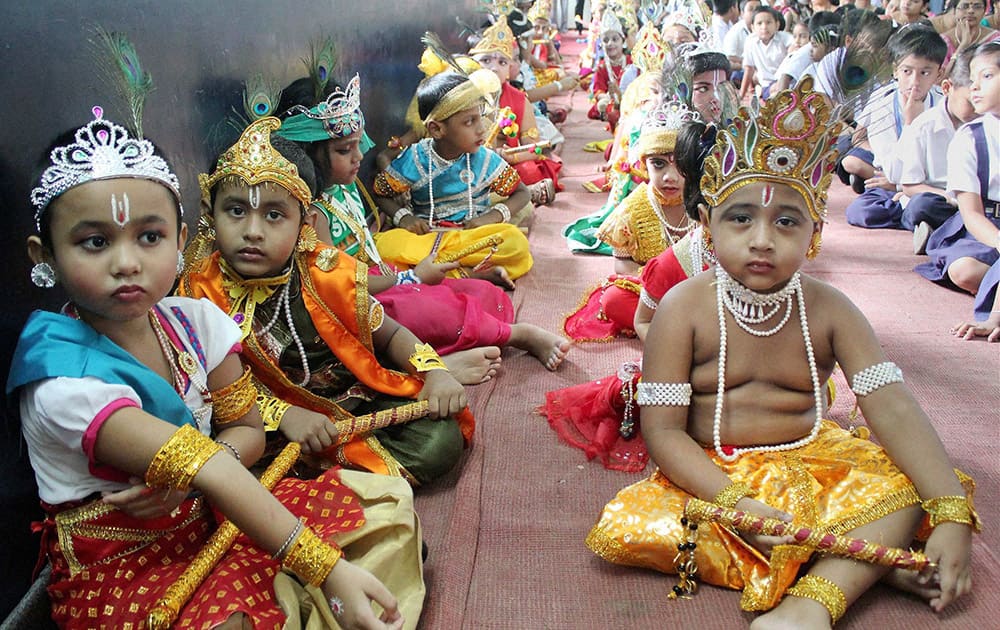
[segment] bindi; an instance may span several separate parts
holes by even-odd
[[[122,200],[119,204],[116,195],[112,194],[111,199],[112,220],[120,229],[124,230],[127,225],[130,221],[130,207],[128,197],[126,193],[122,193]]]

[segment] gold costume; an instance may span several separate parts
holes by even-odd
[[[641,265],[664,251],[669,243],[664,237],[664,229],[649,200],[647,193],[648,183],[640,183],[603,222],[597,232],[597,237],[611,246],[616,258],[629,258]]]

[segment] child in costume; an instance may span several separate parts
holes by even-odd
[[[406,485],[395,480],[381,489],[395,507],[409,515],[409,536],[395,568],[403,567],[410,584],[394,579],[395,597],[372,574],[344,558],[336,543],[356,539],[373,552],[379,530],[362,525],[369,516],[348,485],[371,476],[330,471],[312,481],[281,480],[272,494],[246,469],[262,455],[264,441],[254,384],[239,362],[240,328],[211,302],[167,296],[184,264],[179,250],[186,237],[177,178],[151,142],[110,121],[95,107],[95,120],[57,139],[47,156],[41,178],[31,194],[38,234],[27,239],[34,284],[45,288],[60,284],[71,299],[59,313],[34,311],[21,335],[6,388],[19,396],[22,427],[45,511],[42,550],[53,567],[49,589],[54,622],[62,628],[139,627],[155,618],[161,628],[176,622],[187,627],[284,627],[285,618],[272,586],[283,567],[323,592],[317,601],[346,628],[402,628],[401,605],[406,604],[408,628],[416,624],[423,595],[418,534]],[[244,532],[228,547],[219,545],[200,562],[192,562],[218,526],[215,509]],[[177,581],[194,587],[189,602],[167,594]],[[371,611],[370,600],[385,608],[380,618]],[[285,468],[294,462],[295,452],[281,458]],[[282,477],[280,469],[268,479],[269,486]],[[205,570],[200,578],[189,577],[196,567]]]
[[[588,113],[588,118],[607,122],[612,133],[615,131],[620,115],[622,92],[620,81],[626,69],[632,62],[631,56],[625,50],[626,34],[621,22],[612,10],[605,10],[600,23],[600,37],[603,48],[604,56],[597,63],[591,84],[591,96],[593,103]]]
[[[250,124],[235,145],[221,155],[212,174],[200,176],[203,214],[198,234],[187,250],[187,267],[178,290],[184,295],[209,298],[241,325],[243,356],[263,390],[259,402],[266,429],[278,432],[327,466],[333,462],[382,474],[404,477],[414,485],[428,483],[450,471],[461,457],[463,446],[472,436],[474,421],[466,406],[465,389],[453,378],[434,350],[386,315],[381,306],[367,291],[367,266],[334,248],[320,243],[306,213],[314,196],[294,164],[303,151],[292,142],[282,139],[289,160],[272,146],[271,133],[281,127],[277,118],[267,117]],[[387,426],[362,426],[343,436],[333,423],[388,409],[394,410]],[[409,400],[427,400],[430,418],[421,417]],[[376,355],[384,358],[403,372],[383,367]]]
[[[311,94],[304,102],[292,103],[287,97],[293,90],[285,89],[282,101],[298,112],[284,121],[278,135],[299,143],[314,162],[323,191],[313,202],[319,239],[335,246],[368,266],[368,289],[380,302],[388,315],[444,355],[443,360],[457,379],[466,384],[480,383],[493,377],[500,365],[500,346],[511,345],[531,352],[550,370],[559,366],[568,348],[566,339],[531,324],[514,322],[514,310],[510,299],[502,289],[487,281],[471,278],[445,278],[444,273],[458,263],[439,264],[428,257],[412,270],[398,273],[383,262],[374,244],[360,192],[364,190],[356,176],[364,153],[371,144],[364,130],[364,117],[361,111],[359,77],[355,76],[344,90],[335,87],[321,104],[310,108]],[[310,83],[309,78],[296,83]]]
[[[982,284],[987,272],[1000,256],[1000,167],[1000,95],[1000,81],[998,77],[1000,66],[1000,42],[989,42],[978,47],[970,63],[971,77],[970,100],[980,118],[961,127],[948,147],[948,190],[957,197],[959,211],[948,219],[927,240],[927,253],[931,260],[916,267],[916,271],[928,279],[936,282],[949,281],[961,289],[975,294],[991,288]]]
[[[557,191],[563,190],[557,178],[563,163],[557,155],[546,154],[540,144],[541,138],[535,118],[535,111],[524,92],[510,84],[513,61],[517,44],[504,16],[500,16],[495,23],[485,30],[482,37],[469,53],[482,67],[496,73],[501,85],[497,106],[499,110],[493,142],[501,156],[516,170],[521,180],[529,189],[531,202],[536,205],[545,205],[552,202]],[[535,149],[525,149],[522,145],[536,145]]]
[[[767,612],[752,627],[830,627],[886,570],[877,565],[831,555],[811,559],[813,549],[790,538],[738,534],[715,523],[682,521],[687,500],[695,496],[722,507],[774,518],[835,535],[845,534],[895,548],[908,546],[922,521],[932,529],[923,551],[936,565],[918,579],[915,573],[892,575],[928,599],[937,612],[970,590],[971,533],[979,524],[967,492],[928,420],[905,386],[899,368],[887,361],[867,321],[842,293],[798,271],[803,262],[818,252],[839,123],[822,95],[812,92],[808,77],[793,91],[773,95],[758,112],[744,109],[731,127],[719,131],[713,154],[706,159],[701,189],[709,204],[701,208],[701,220],[718,260],[714,273],[699,274],[671,289],[660,303],[649,331],[636,401],[642,406],[643,435],[658,468],[651,477],[618,492],[588,536],[587,546],[609,561],[673,572],[676,557],[686,582],[674,594],[690,593],[694,573],[709,583],[743,590],[742,608]],[[823,384],[837,362],[842,368],[883,448],[823,420]],[[871,543],[853,551],[864,559]]]
[[[482,114],[484,93],[477,83],[456,72],[443,72],[426,78],[417,89],[418,114],[429,136],[409,146],[383,171],[377,175],[373,189],[380,207],[397,228],[374,235],[382,259],[401,269],[410,269],[432,253],[454,255],[468,272],[513,289],[513,280],[528,272],[533,264],[527,239],[516,226],[510,224],[511,208],[519,209],[529,203],[529,193],[516,171],[486,145],[488,125]],[[396,196],[409,191],[413,208],[402,205]],[[492,236],[503,240],[490,251],[481,244]],[[505,202],[490,204],[490,193],[507,198]]]

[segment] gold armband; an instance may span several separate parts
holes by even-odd
[[[327,577],[342,555],[341,549],[322,541],[310,528],[305,527],[290,548],[284,558],[283,566],[292,571],[302,580],[317,587],[322,587]]]
[[[441,358],[431,345],[427,344],[416,343],[413,354],[409,356],[409,361],[414,367],[418,373],[426,372],[437,369],[442,369],[448,372],[448,369]]]
[[[929,524],[932,529],[942,522],[951,522],[969,525],[977,532],[981,531],[981,521],[971,502],[966,496],[956,495],[938,497],[922,501],[921,506],[929,516]]]
[[[246,367],[242,375],[236,380],[227,386],[211,392],[213,421],[217,425],[224,425],[239,420],[247,414],[256,401],[258,392],[253,380],[250,368]]]
[[[184,425],[178,429],[161,447],[154,456],[145,474],[145,483],[151,487],[167,487],[180,490],[186,490],[205,463],[213,456],[222,450],[222,446],[202,434],[191,425]]]
[[[285,413],[292,405],[279,398],[260,393],[258,393],[256,400],[264,425],[266,431],[274,431],[278,429]]]
[[[798,579],[795,585],[787,590],[785,594],[798,597],[811,599],[823,605],[828,611],[831,617],[831,623],[835,624],[843,615],[846,611],[847,605],[846,597],[842,589],[836,584],[828,579],[817,575],[807,574]]]
[[[739,483],[731,483],[718,493],[711,502],[715,504],[728,509],[734,509],[739,500],[745,497],[752,497],[756,494],[747,484]]]

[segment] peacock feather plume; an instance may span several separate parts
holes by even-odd
[[[436,33],[428,31],[421,37],[421,43],[430,51],[455,71],[463,75],[468,74],[458,63],[454,56],[447,48]]]
[[[91,40],[94,50],[97,65],[104,77],[115,90],[127,110],[133,132],[139,137],[143,137],[142,122],[144,104],[148,95],[153,89],[153,81],[151,75],[142,67],[135,47],[124,33],[109,31],[98,25],[94,27],[95,35]]]
[[[244,92],[244,109],[251,122],[267,116],[276,115],[276,110],[280,101],[282,90],[278,83],[274,80],[265,78],[262,74],[257,74],[246,81]]]
[[[336,48],[333,39],[328,37],[311,43],[309,59],[302,59],[306,66],[313,83],[314,97],[317,102],[323,100],[325,96],[325,90],[332,76],[336,66]]]

